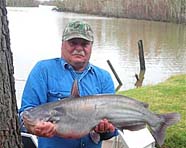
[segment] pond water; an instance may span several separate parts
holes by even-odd
[[[90,15],[51,11],[51,7],[25,8],[7,8],[8,12],[8,16],[11,42],[11,49],[13,53],[14,63],[16,93],[19,107],[20,103],[20,99],[25,82],[30,71],[37,61],[39,60],[57,57],[60,57],[61,38],[63,29],[69,20],[78,19],[84,20],[90,23],[94,31],[95,37],[95,41],[93,47],[93,52],[90,61],[96,65],[108,70],[112,75],[116,87],[118,84],[106,61],[110,60],[121,80],[123,85],[119,90],[125,90],[135,88],[136,77],[134,77],[135,73],[139,74],[139,68],[138,46],[137,42],[141,40],[143,41],[146,70],[143,85],[153,85],[163,81],[173,75],[178,74],[186,73],[186,25],[180,24],[167,23],[150,21],[137,20],[114,18],[101,17]]]

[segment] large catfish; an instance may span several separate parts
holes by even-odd
[[[83,136],[88,134],[101,120],[106,118],[110,122],[117,128],[121,130],[123,129],[134,130],[138,130],[144,128],[147,124],[149,128],[156,141],[160,146],[164,143],[165,133],[166,128],[176,123],[180,120],[180,114],[177,113],[159,114],[154,113],[148,110],[146,104],[131,98],[121,95],[110,95],[99,95],[80,97],[63,99],[59,101],[47,103],[30,109],[23,112],[23,118],[27,124],[34,125],[41,121],[46,121],[54,123],[56,127],[57,135],[66,138],[79,138]]]

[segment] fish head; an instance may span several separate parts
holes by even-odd
[[[50,122],[55,123],[59,121],[60,119],[58,115],[57,117],[57,111],[55,110],[50,109],[46,109],[35,107],[24,111],[23,114],[23,118],[24,124],[31,125],[35,125],[40,122]]]

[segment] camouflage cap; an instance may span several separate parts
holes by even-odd
[[[86,22],[82,21],[73,21],[68,24],[67,25],[64,30],[62,38],[63,41],[69,40],[73,38],[82,38],[86,40],[94,42],[92,41],[94,41],[93,32],[90,25]]]

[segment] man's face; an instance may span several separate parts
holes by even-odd
[[[88,41],[84,39],[79,38],[75,38],[67,41],[63,41],[61,49],[62,52],[61,53],[63,58],[70,64],[71,64],[74,69],[78,71],[82,71],[86,66],[89,61],[91,55],[92,47],[92,42]]]

